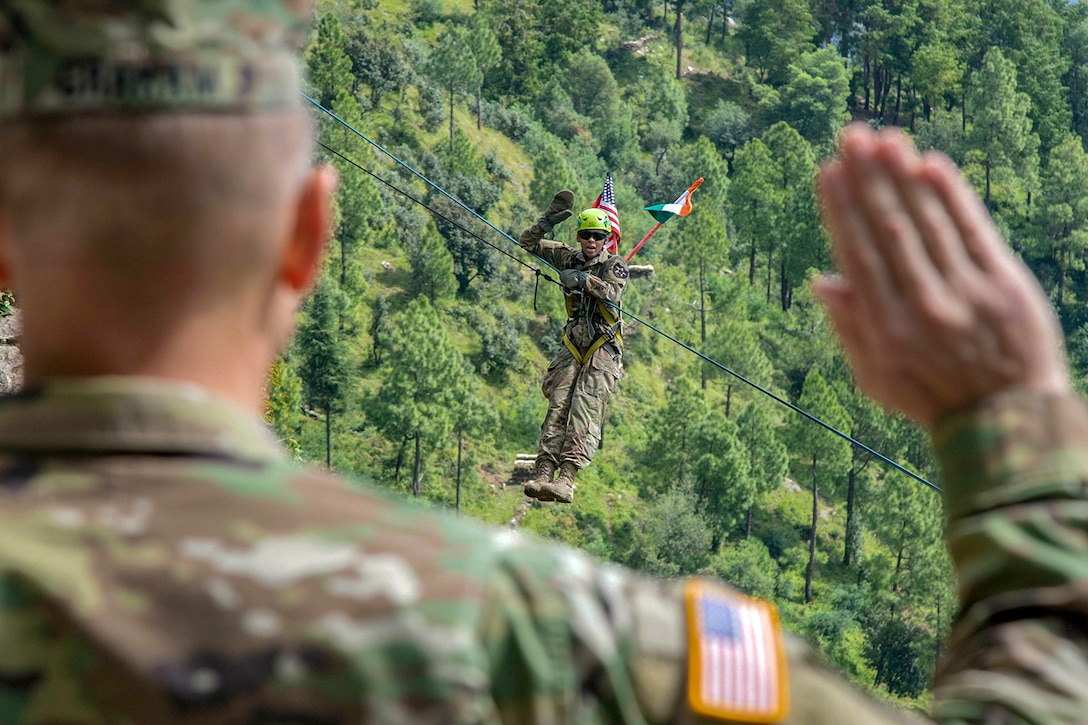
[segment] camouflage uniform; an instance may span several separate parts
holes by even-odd
[[[579,469],[589,465],[600,444],[605,407],[622,375],[622,338],[619,334],[618,309],[628,278],[627,266],[622,258],[604,251],[588,261],[581,251],[558,242],[543,239],[545,232],[538,223],[522,232],[519,242],[521,247],[560,269],[590,270],[585,292],[563,289],[568,316],[562,345],[550,364],[542,382],[542,392],[550,402],[538,442],[538,460],[547,459],[556,465],[569,461]],[[617,307],[600,304],[602,299]],[[611,325],[604,315],[612,316]]]
[[[492,531],[291,465],[259,422],[193,388],[139,380],[102,379],[59,383],[0,402],[0,723],[252,723],[694,722],[687,688],[690,627],[683,605],[684,582],[661,582],[505,531]],[[942,723],[1084,722],[1088,708],[1084,529],[1088,516],[1088,408],[1079,400],[1044,400],[1013,393],[942,427],[934,437],[949,493],[949,540],[961,579],[962,611],[937,679],[933,714]],[[900,723],[913,719],[876,703],[843,682],[800,639],[785,638],[790,710],[784,723]]]
[[[727,667],[708,676],[695,655],[708,641],[709,623],[690,605],[698,596],[774,612],[712,583],[658,581],[505,531],[492,531],[291,465],[260,421],[195,387],[162,381],[106,377],[56,381],[0,401],[0,723],[205,723],[688,723],[712,719],[692,714],[707,705],[695,684],[719,684],[739,673]],[[933,436],[948,492],[948,538],[960,579],[961,611],[935,685],[933,716],[942,724],[1088,721],[1087,556],[1088,410],[1080,399],[1046,398],[1011,391],[939,427]],[[242,59],[254,39],[276,36],[276,12],[295,0],[146,0],[68,3],[4,0],[0,13],[0,117],[96,108],[270,107],[294,103],[261,72],[266,58]],[[771,633],[759,649],[779,694],[764,710],[734,721],[883,724],[910,721],[842,683],[801,641]],[[156,82],[164,57],[142,57],[125,33],[150,27],[168,55],[179,51],[190,65],[247,81],[237,86]],[[238,24],[238,57],[222,61],[186,54],[186,42],[208,49],[221,24]],[[73,51],[48,60],[49,44],[12,42],[12,33],[44,28]],[[88,22],[66,35],[64,13],[85,13],[83,21],[131,11],[139,22]],[[72,68],[97,69],[84,78],[87,95],[69,92]],[[99,58],[113,43],[126,45],[115,61]]]

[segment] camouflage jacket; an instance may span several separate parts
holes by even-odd
[[[192,387],[109,378],[57,384],[0,402],[0,723],[684,723],[723,718],[692,715],[694,650],[702,644],[692,622],[692,582],[662,582],[591,560],[572,550],[473,525],[288,463],[261,423]],[[1084,484],[1088,473],[1088,415],[1080,402],[1011,398],[943,428],[937,440],[952,496],[950,539],[963,582],[964,610],[936,690],[935,712],[942,722],[1077,722],[1088,712],[1083,575]],[[783,723],[892,723],[909,717],[883,708],[841,681],[803,644],[788,637],[774,645],[783,712],[774,717]],[[707,584],[714,597],[736,598],[721,586]]]
[[[620,316],[614,306],[619,307],[628,279],[628,269],[622,257],[603,251],[592,259],[586,259],[582,251],[556,241],[543,239],[544,232],[537,223],[522,232],[519,241],[521,247],[540,257],[559,270],[573,269],[590,271],[585,291],[573,291],[563,288],[568,317],[565,333],[577,348],[584,350],[601,334],[609,335],[610,324],[605,315],[611,316],[616,321]],[[605,300],[604,310],[597,304],[597,300]]]

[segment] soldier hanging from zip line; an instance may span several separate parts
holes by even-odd
[[[605,407],[622,375],[622,341],[619,307],[628,277],[628,270],[623,258],[605,251],[605,243],[612,229],[610,219],[602,209],[589,208],[578,215],[575,233],[580,249],[543,237],[557,225],[571,216],[574,197],[571,191],[563,190],[556,193],[542,216],[520,235],[519,245],[558,269],[567,312],[561,347],[547,369],[542,382],[542,392],[549,402],[547,414],[541,427],[534,477],[523,486],[526,496],[543,501],[573,503],[574,480],[578,470],[589,465],[600,445]],[[559,476],[552,480],[558,467]]]

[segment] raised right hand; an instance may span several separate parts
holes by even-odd
[[[853,124],[841,134],[838,157],[822,169],[819,186],[841,276],[820,279],[815,287],[851,360],[860,388],[884,406],[930,427],[952,412],[968,408],[1009,387],[1023,387],[1043,394],[1068,392],[1070,385],[1062,351],[1060,326],[1048,299],[1028,269],[1010,252],[981,202],[951,161],[937,152],[919,156],[903,133],[891,129],[877,133],[863,124]]]

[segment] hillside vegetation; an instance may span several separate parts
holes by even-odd
[[[631,319],[626,326],[625,378],[608,409],[603,450],[580,476],[575,505],[530,504],[510,482],[517,453],[532,453],[546,406],[538,385],[563,329],[562,297],[509,238],[533,221],[556,190],[571,188],[581,208],[594,201],[609,170],[614,173],[625,252],[654,224],[641,206],[671,201],[701,176],[692,215],[665,224],[633,261],[654,266],[655,276],[630,280],[624,308],[937,484],[925,435],[861,398],[806,281],[832,264],[812,191],[815,170],[850,117],[905,128],[921,147],[941,149],[963,166],[1010,240],[1048,289],[1065,328],[1078,385],[1088,370],[1085,251],[1088,242],[1088,160],[1081,135],[1088,127],[1088,7],[1041,0],[782,0],[585,2],[581,0],[323,0],[306,58],[311,96],[345,122],[315,109],[318,155],[341,171],[336,233],[322,280],[300,314],[300,333],[270,375],[269,420],[300,458],[493,524],[517,520],[520,528],[658,575],[711,574],[780,605],[787,625],[807,637],[860,684],[905,706],[920,706],[955,605],[954,582],[941,540],[942,502],[933,491]],[[491,222],[486,225],[346,127],[353,127]],[[552,236],[574,243],[569,221]]]

